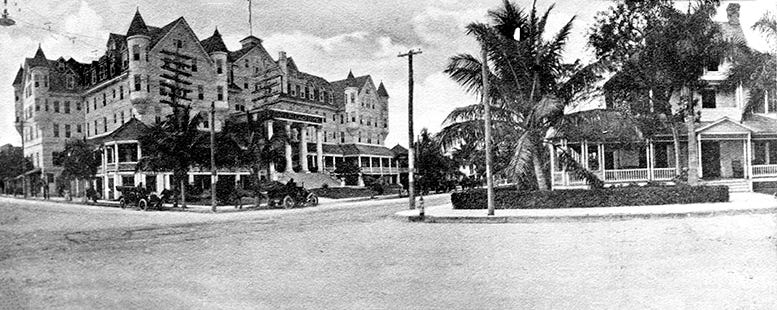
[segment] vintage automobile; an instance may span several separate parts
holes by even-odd
[[[294,184],[283,184],[279,182],[273,182],[269,185],[265,186],[266,194],[264,194],[267,198],[268,202],[268,206],[273,207],[280,205],[287,209],[297,207],[309,207],[318,205],[318,197],[313,193],[309,191],[302,186],[297,186]]]
[[[149,191],[142,187],[130,186],[116,186],[117,191],[122,192],[118,199],[121,208],[123,209],[129,206],[135,206],[141,210],[157,209],[161,209],[163,202],[164,204],[173,193],[166,189],[161,192],[159,197],[153,193],[149,193]]]

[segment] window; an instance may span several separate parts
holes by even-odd
[[[124,124],[125,122],[125,116],[124,111],[121,111],[120,113],[121,119],[121,123]]]
[[[198,92],[198,99],[203,100],[204,98],[204,89],[203,85],[199,85],[197,86]]]
[[[203,120],[203,127],[205,128],[209,128],[210,113],[206,113],[206,119]]]
[[[76,103],[76,109],[77,111],[81,111],[82,107],[81,102],[79,101],[74,102]]]
[[[73,89],[75,85],[75,80],[73,76],[69,75],[66,77],[67,89]]]
[[[345,136],[344,132],[341,132],[340,138],[340,142],[343,143],[345,142]]]
[[[112,99],[115,99],[116,97],[116,89],[112,89]]]
[[[245,68],[249,68],[249,59],[245,59],[244,62],[244,66]]]
[[[179,39],[176,39],[175,42],[175,47],[178,48],[183,48],[183,41]]]
[[[135,74],[133,78],[134,82],[134,90],[137,91],[141,91],[141,79],[140,75]]]
[[[53,106],[53,108],[55,113],[59,113],[60,111],[59,101],[54,101]]]
[[[351,103],[355,103],[355,95],[356,94],[352,93],[350,95],[350,101]]]
[[[71,125],[69,124],[65,124],[65,138],[70,138],[71,136]]]
[[[310,88],[306,86],[305,89],[305,94],[304,98],[307,99],[311,99],[311,93],[309,89]]]
[[[718,71],[719,67],[720,61],[717,57],[711,57],[707,60],[706,67],[708,71]]]
[[[120,86],[119,89],[119,98],[120,100],[124,99],[124,91],[123,86]]]
[[[340,124],[344,124],[344,115],[341,114],[340,117]]]
[[[221,86],[217,86],[217,100],[219,101],[223,101],[224,99],[223,91],[223,87]]]
[[[86,126],[86,132],[88,136],[90,129],[90,125],[87,121]]]
[[[295,85],[296,93],[299,97],[302,97],[301,88],[299,85]]]
[[[102,96],[102,104],[104,108],[107,104],[107,97],[106,93],[103,93]]]
[[[159,83],[159,93],[161,96],[165,96],[167,95],[166,88],[163,84],[163,81],[160,80]]]
[[[76,127],[76,132],[78,133],[82,133],[82,126],[81,124],[77,124]]]
[[[93,97],[93,109],[96,110],[97,108],[97,98],[95,97]]]
[[[217,59],[216,62],[217,70],[217,74],[223,74],[223,60],[221,59]]]
[[[113,115],[113,123],[116,124],[118,120],[117,115],[115,112]]]
[[[107,117],[103,117],[103,132],[107,132],[107,123],[108,125]]]
[[[247,81],[245,84],[244,82],[244,88],[243,89],[247,90],[249,85],[248,85]]]
[[[196,58],[193,58],[192,61],[191,71],[193,72],[197,72],[198,71],[198,67],[197,60]]]
[[[98,120],[95,120],[94,123],[94,134],[96,135],[98,132]]]
[[[136,44],[132,46],[133,61],[139,61],[140,59],[140,46]]]
[[[40,108],[39,99],[36,99],[35,111],[38,112],[36,111],[40,111]]]
[[[716,93],[715,89],[704,89],[706,90],[702,90],[702,108],[716,108]]]
[[[59,137],[59,124],[55,123],[53,125],[53,136],[55,137]]]

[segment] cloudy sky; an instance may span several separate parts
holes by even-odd
[[[465,93],[442,73],[449,57],[458,53],[479,53],[475,41],[465,35],[464,25],[474,21],[485,21],[486,12],[498,6],[502,0],[339,0],[331,1],[309,0],[291,0],[283,1],[253,0],[254,34],[264,40],[264,45],[273,56],[283,50],[294,58],[300,70],[334,80],[344,79],[350,69],[357,75],[370,74],[377,83],[384,82],[390,95],[390,132],[386,143],[389,147],[397,143],[407,145],[407,60],[396,56],[411,49],[421,49],[424,53],[415,57],[415,115],[416,132],[425,127],[438,132],[444,118],[451,109],[476,102],[476,98]],[[9,0],[8,10],[17,21],[16,26],[0,28],[0,145],[7,143],[20,144],[20,139],[13,126],[14,117],[12,80],[25,57],[32,57],[39,42],[49,59],[65,56],[84,62],[90,61],[103,53],[109,32],[125,34],[135,9],[139,8],[147,24],[160,27],[183,15],[200,39],[210,36],[217,25],[230,49],[238,49],[239,40],[248,35],[248,0],[190,0],[186,1],[128,0]],[[538,5],[542,10],[556,3],[549,26],[553,32],[575,15],[572,39],[564,55],[568,60],[591,59],[584,38],[597,13],[612,4],[611,0],[537,0]],[[749,40],[761,49],[765,46],[749,28],[766,10],[777,11],[775,0],[742,0],[742,19]],[[725,7],[729,1],[724,2],[716,19],[725,20]],[[531,0],[516,0],[523,7],[531,6]]]

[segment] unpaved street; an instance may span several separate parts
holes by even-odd
[[[490,309],[548,308],[574,309],[665,309],[736,308],[773,309],[777,303],[777,249],[774,242],[777,225],[774,214],[698,218],[571,223],[496,224],[429,224],[401,222],[390,215],[406,207],[406,200],[355,202],[310,209],[257,211],[226,214],[200,214],[176,212],[145,212],[81,206],[51,205],[0,198],[0,303],[10,308],[133,309]],[[427,206],[449,202],[447,195],[427,200]]]

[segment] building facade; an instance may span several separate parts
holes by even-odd
[[[729,186],[731,191],[749,191],[756,190],[774,192],[777,188],[777,101],[774,92],[767,92],[760,104],[746,111],[746,103],[750,95],[749,90],[741,86],[731,89],[722,86],[732,65],[728,60],[709,62],[702,78],[707,86],[692,95],[696,100],[700,118],[695,127],[698,159],[698,175],[704,184],[721,184]],[[600,133],[596,138],[583,136],[555,136],[555,143],[561,145],[561,149],[550,146],[552,183],[555,189],[586,187],[585,181],[569,172],[558,159],[559,153],[563,150],[596,175],[608,185],[649,181],[668,182],[676,178],[678,170],[688,166],[687,131],[682,127],[680,134],[679,162],[675,161],[675,149],[671,132],[659,132],[644,140],[632,141],[626,145],[617,139],[606,140]],[[746,41],[739,19],[739,4],[730,4],[727,9],[728,21],[719,24],[727,40]],[[599,124],[612,123],[615,112],[602,108],[606,106],[603,98],[597,102],[593,100],[589,110],[573,112],[585,114],[587,118],[610,118]],[[600,132],[610,132],[613,137],[618,129],[600,127],[594,130]],[[677,102],[680,96],[674,95],[672,101]]]
[[[357,76],[349,73],[345,79],[331,82],[321,77],[300,71],[293,59],[281,51],[275,60],[262,45],[262,40],[253,36],[243,39],[239,50],[229,51],[217,28],[209,38],[200,40],[183,17],[161,27],[147,26],[140,13],[136,11],[126,34],[109,34],[105,55],[90,63],[81,63],[72,59],[48,60],[40,46],[33,57],[25,60],[13,83],[15,92],[16,124],[24,143],[24,154],[32,160],[40,179],[52,189],[62,169],[56,159],[68,139],[87,139],[95,144],[103,161],[95,186],[107,197],[113,197],[115,185],[142,185],[160,189],[169,187],[169,174],[153,174],[134,171],[142,152],[137,139],[146,127],[162,121],[173,112],[172,104],[186,104],[195,112],[210,113],[211,105],[215,106],[214,123],[204,122],[199,129],[206,131],[211,125],[219,132],[227,121],[247,121],[246,116],[264,124],[262,134],[269,138],[278,133],[285,133],[292,142],[285,145],[285,163],[283,169],[272,169],[267,177],[281,181],[293,177],[319,184],[337,183],[329,175],[339,162],[350,161],[359,165],[365,175],[384,177],[390,182],[397,182],[400,169],[391,150],[383,146],[388,130],[388,94],[383,83],[377,85],[369,75]],[[249,172],[236,168],[221,172],[238,180]],[[193,182],[211,172],[194,169],[189,180]],[[170,102],[174,96],[181,102]]]

